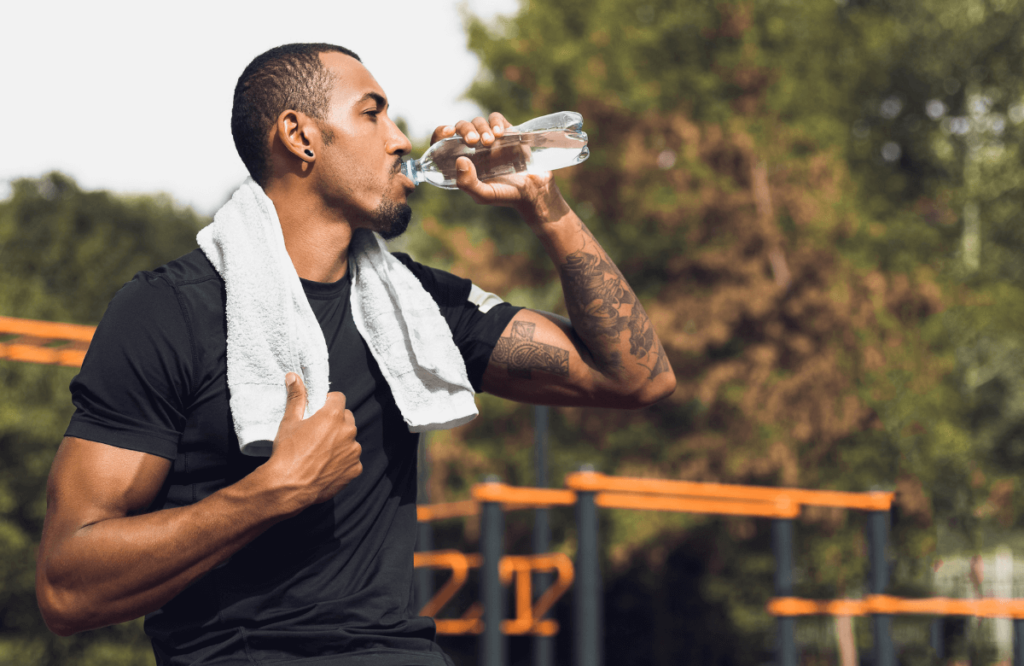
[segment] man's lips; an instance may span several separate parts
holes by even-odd
[[[392,178],[399,176],[403,181],[403,187],[410,192],[415,189],[415,183],[401,171],[402,165],[402,160],[398,159],[392,169]]]

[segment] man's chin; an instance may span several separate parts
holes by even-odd
[[[373,228],[384,240],[390,240],[404,234],[408,227],[413,213],[409,204],[388,201],[383,203],[374,211]]]

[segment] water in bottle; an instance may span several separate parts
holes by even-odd
[[[425,181],[445,189],[456,190],[456,159],[464,155],[473,161],[479,179],[484,180],[516,173],[540,173],[580,163],[589,158],[588,137],[582,130],[583,118],[579,113],[565,111],[540,117],[508,129],[488,147],[478,143],[474,146],[466,145],[460,135],[436,142],[417,160],[411,159],[403,162],[402,171],[416,185]]]

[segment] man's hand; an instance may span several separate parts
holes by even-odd
[[[287,404],[274,444],[273,453],[267,464],[275,468],[274,476],[284,481],[299,497],[298,505],[302,508],[310,504],[320,503],[329,500],[362,472],[360,444],[355,440],[357,431],[353,414],[346,407],[346,397],[340,392],[329,393],[323,407],[309,419],[303,419],[307,401],[306,389],[302,380],[296,373],[288,373],[286,377],[287,393]]]
[[[672,394],[677,383],[663,348],[644,309],[624,277],[594,237],[565,201],[549,172],[539,174],[520,173],[479,181],[476,164],[487,164],[482,160],[458,157],[456,184],[479,204],[508,206],[516,209],[547,250],[560,274],[570,322],[546,313],[521,312],[510,322],[490,359],[483,381],[484,390],[515,400],[549,404],[643,407]],[[499,112],[435,129],[430,143],[458,136],[468,146],[499,144],[495,150],[528,150],[513,143],[503,147],[500,140],[511,125]]]
[[[520,211],[528,220],[536,216],[533,211],[556,192],[551,173],[531,174],[521,173],[493,178],[485,181],[479,180],[476,167],[469,157],[460,157],[456,162],[457,172],[456,183],[459,188],[471,196],[476,203],[513,207]],[[471,121],[461,121],[452,126],[438,126],[431,137],[431,145],[440,140],[458,136],[469,146],[492,146],[504,136],[507,129],[512,126],[501,113],[493,112],[488,118],[478,117]],[[521,150],[528,149],[510,145],[509,149]]]
[[[148,512],[171,470],[171,461],[157,456],[72,437],[64,438],[52,467],[47,492],[47,513],[37,559],[36,595],[46,624],[57,634],[66,635],[129,620],[158,609],[195,581],[274,525],[314,503],[327,501],[362,472],[354,420],[341,393],[330,393],[323,409],[305,420],[306,390],[299,376],[289,372],[288,399],[271,458],[243,479],[189,506]]]

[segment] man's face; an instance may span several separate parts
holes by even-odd
[[[383,91],[366,68],[357,60],[341,53],[320,53],[321,62],[332,72],[334,79],[328,114],[321,124],[324,138],[331,137],[321,148],[317,160],[319,175],[317,186],[328,206],[341,210],[354,228],[368,228],[378,232],[385,238],[392,238],[404,232],[411,217],[411,210],[406,201],[407,195],[413,188],[412,182],[400,173],[401,157],[411,150],[411,142],[388,116],[388,103]]]

